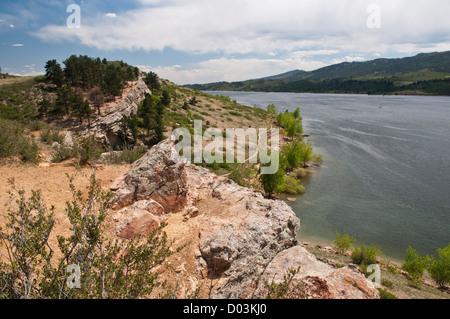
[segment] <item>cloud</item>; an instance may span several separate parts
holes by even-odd
[[[258,58],[222,58],[210,59],[195,64],[187,68],[183,68],[179,65],[169,66],[137,66],[143,71],[147,72],[152,71],[158,74],[160,77],[168,79],[180,85],[187,84],[223,81],[231,82],[263,77],[286,72],[296,69],[313,70],[328,65],[317,60],[305,59],[298,54],[294,54],[286,57],[277,59],[271,58],[264,59]]]
[[[25,44],[21,44],[17,43],[19,44],[12,44],[12,47],[23,47],[24,45]]]
[[[106,13],[105,15],[108,17],[112,18],[116,18],[117,17],[116,13]]]
[[[76,34],[63,26],[48,25],[35,34],[41,38],[49,41],[67,39],[79,41],[85,45],[99,49],[153,50],[161,50],[168,48],[185,52],[201,54],[215,52],[230,54],[245,54],[257,52],[274,52],[316,48],[320,49],[357,50],[363,52],[389,50],[390,45],[402,43],[427,43],[435,33],[441,34],[441,42],[449,40],[450,24],[447,14],[450,10],[450,3],[437,0],[423,1],[400,0],[394,1],[378,0],[381,10],[381,29],[368,29],[367,24],[368,15],[367,11],[368,1],[335,0],[311,0],[307,1],[287,0],[274,1],[266,0],[231,0],[227,1],[213,0],[169,1],[141,0],[141,8],[125,12],[112,21],[99,18],[84,19],[82,27]]]
[[[10,28],[14,28],[15,26],[12,24],[9,25]]]

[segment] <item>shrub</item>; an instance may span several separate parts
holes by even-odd
[[[380,299],[398,299],[398,297],[384,289],[380,288],[377,288],[380,293]]]
[[[337,239],[333,242],[335,246],[335,247],[339,253],[344,253],[349,250],[350,250],[352,245],[351,245],[356,239],[346,233],[342,233],[342,235],[340,232],[336,231],[336,237]]]
[[[284,177],[283,182],[278,185],[277,186],[277,192],[280,193],[285,193],[294,195],[297,194],[303,193],[305,189],[301,184],[301,183],[300,179],[298,179],[296,174],[292,172],[288,175]]]
[[[121,151],[115,152],[109,152],[105,159],[106,163],[113,164],[121,164],[126,163],[130,164],[133,163],[139,159],[147,152],[147,148],[145,146],[141,146],[131,150],[125,149]]]
[[[267,106],[267,112],[274,114],[278,113],[278,111],[275,105],[273,104],[271,104]]]
[[[79,165],[85,165],[92,161],[98,160],[101,156],[104,150],[97,141],[93,135],[88,137],[80,139],[82,140],[76,145],[75,152],[76,156],[79,162]]]
[[[15,156],[20,157],[21,160],[25,162],[38,163],[39,161],[39,148],[37,144],[34,139],[26,135],[25,135],[23,126],[19,123],[15,121],[3,119],[0,118],[0,159],[4,159]]]
[[[427,269],[429,273],[433,280],[437,283],[440,288],[444,288],[448,284],[450,283],[450,243],[448,246],[442,249],[437,249],[438,257],[430,256],[427,255],[425,259],[426,259]]]
[[[362,246],[355,246],[351,255],[352,262],[359,265],[367,266],[372,264],[376,264],[377,260],[377,256],[381,255],[381,250],[378,246],[374,245],[370,246],[360,245]]]
[[[60,133],[58,129],[50,127],[44,129],[44,130],[40,132],[40,140],[45,143],[49,145],[51,145],[55,142],[62,144],[64,139],[64,135]]]
[[[77,156],[77,151],[75,148],[71,148],[67,146],[63,143],[64,144],[58,144],[53,147],[52,159],[50,160],[54,163],[59,163],[66,160]]]
[[[54,255],[54,250],[48,240],[55,224],[54,207],[48,208],[39,191],[33,191],[31,198],[26,198],[24,191],[13,188],[16,198],[17,208],[8,210],[5,232],[0,228],[0,238],[9,253],[0,264],[0,273],[1,283],[0,298],[15,299],[113,299],[129,298],[136,299],[149,296],[155,288],[164,287],[156,270],[172,254],[168,246],[167,236],[160,228],[155,230],[144,241],[137,238],[129,240],[108,239],[104,237],[106,213],[113,203],[112,194],[103,192],[93,173],[87,195],[73,187],[73,178],[70,178],[70,188],[74,199],[66,204],[66,211],[70,224],[71,234],[67,237],[58,236],[58,247],[61,252],[61,256]],[[79,268],[79,289],[72,289],[69,284],[75,284],[69,276],[72,265]]]
[[[425,259],[418,255],[418,254],[415,249],[411,248],[413,247],[408,247],[407,251],[407,255],[405,259],[405,261],[402,266],[402,269],[408,272],[409,277],[412,281],[414,283],[418,284],[420,283],[424,273],[426,266]]]

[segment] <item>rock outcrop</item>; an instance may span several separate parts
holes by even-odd
[[[339,269],[318,260],[297,242],[297,237],[300,227],[300,221],[290,207],[283,201],[266,199],[258,192],[238,185],[225,177],[215,175],[206,169],[193,165],[187,165],[182,161],[172,157],[173,141],[165,140],[152,148],[146,155],[134,164],[129,173],[118,180],[112,187],[118,197],[116,219],[117,223],[116,234],[121,237],[130,238],[138,234],[144,236],[173,214],[183,214],[184,227],[192,230],[185,233],[197,233],[188,241],[194,241],[197,246],[189,262],[196,263],[193,268],[183,263],[183,269],[190,268],[197,269],[188,276],[216,281],[210,297],[223,299],[234,298],[264,297],[267,295],[266,282],[280,283],[288,270],[300,267],[300,271],[295,277],[288,297],[335,298],[378,298],[379,294],[375,286],[360,273],[348,267]]]
[[[151,94],[151,92],[148,88],[143,79],[140,77],[134,86],[129,91],[125,97],[118,103],[112,107],[107,109],[102,115],[93,122],[89,134],[94,133],[98,139],[108,143],[113,146],[120,144],[118,137],[119,127],[120,122],[124,116],[129,116],[137,113],[138,104],[144,99],[146,94]]]

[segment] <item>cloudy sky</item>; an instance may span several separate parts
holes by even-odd
[[[450,50],[450,1],[444,0],[152,0],[113,1],[87,0],[82,1],[46,0],[21,1],[1,0],[0,5],[0,65],[5,73],[24,75],[34,75],[43,73],[46,60],[55,59],[61,62],[72,54],[119,60],[138,66],[145,71],[151,70],[178,84],[199,83],[218,81],[237,81],[273,75],[296,69],[311,70],[339,62],[372,60],[379,57],[394,58],[410,56],[423,52],[444,51]]]

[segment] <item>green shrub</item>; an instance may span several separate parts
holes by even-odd
[[[39,147],[33,138],[25,135],[23,126],[19,123],[15,121],[3,119],[0,118],[0,159],[5,159],[16,156],[25,162],[38,163],[39,161]]]
[[[141,146],[131,150],[125,149],[121,151],[115,152],[109,152],[109,153],[106,157],[105,162],[111,164],[122,164],[124,163],[131,164],[138,160],[139,159],[147,152],[147,148],[145,146]]]
[[[407,251],[407,255],[405,259],[405,261],[402,266],[402,269],[408,272],[409,277],[412,281],[418,285],[421,281],[426,267],[426,263],[424,259],[420,256],[418,254],[415,249],[411,248],[413,247],[408,247]]]
[[[13,188],[15,192],[10,194],[16,199],[17,207],[10,208],[6,216],[5,231],[0,228],[0,240],[6,247],[9,253],[0,262],[0,276],[1,282],[0,299],[137,299],[150,296],[155,288],[162,287],[161,293],[167,296],[173,295],[165,288],[157,270],[171,254],[166,234],[162,231],[162,227],[155,229],[144,241],[137,237],[130,240],[109,239],[104,236],[106,215],[113,202],[112,193],[105,193],[92,175],[88,193],[84,194],[73,186],[73,178],[70,178],[70,188],[74,200],[66,201],[66,210],[71,232],[67,237],[58,236],[57,247],[62,254],[58,255],[54,254],[56,247],[51,247],[49,240],[55,224],[53,205],[49,210],[39,191],[33,191],[31,197],[27,198],[24,191]],[[70,267],[76,265],[79,269],[79,286],[74,290],[69,284],[74,282],[70,275],[76,274]]]
[[[381,255],[381,250],[378,246],[374,245],[370,246],[361,245],[359,246],[355,246],[353,249],[351,256],[352,262],[356,264],[366,266],[377,263],[377,256]]]
[[[82,138],[76,146],[76,156],[79,162],[79,165],[85,165],[91,162],[99,159],[104,150],[101,146],[97,141],[94,136],[89,136],[91,137]]]
[[[60,133],[59,129],[51,127],[47,127],[42,131],[40,133],[40,140],[46,144],[51,145],[55,142],[62,144],[64,139],[64,135]]]
[[[288,165],[288,167],[293,168],[297,168],[303,166],[304,163],[310,161],[312,158],[313,149],[311,143],[306,143],[300,140],[295,140],[295,141],[286,145],[282,147],[283,154],[286,158]]]
[[[303,193],[305,189],[301,184],[301,180],[297,178],[296,174],[291,172],[288,176],[284,176],[283,182],[278,185],[277,188],[277,192],[280,193],[285,193],[294,195],[297,194]]]
[[[394,285],[393,282],[386,279],[382,279],[381,284],[386,287],[392,289]]]
[[[438,257],[430,256],[427,255],[425,259],[427,264],[427,270],[433,280],[437,283],[440,288],[444,288],[448,284],[450,283],[450,243],[448,246],[442,249],[437,249]]]
[[[332,243],[334,243],[335,247],[339,253],[344,253],[347,251],[351,249],[352,243],[356,241],[356,239],[346,233],[342,233],[342,235],[340,232],[336,231],[336,240]]]
[[[274,104],[271,104],[267,106],[267,112],[274,114],[278,113],[278,110]]]
[[[398,297],[384,289],[380,288],[377,288],[380,293],[380,298],[383,299],[398,299]]]

